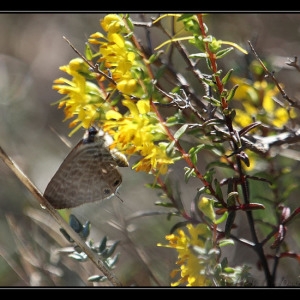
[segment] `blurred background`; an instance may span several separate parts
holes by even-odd
[[[98,22],[105,14],[63,14],[23,14],[0,14],[0,145],[20,167],[29,178],[42,192],[70,149],[57,135],[63,136],[74,146],[82,136],[83,131],[79,131],[69,139],[68,122],[63,122],[64,114],[53,103],[62,97],[52,89],[53,80],[66,75],[58,68],[78,56],[62,37],[65,36],[80,52],[84,51],[85,44],[90,34],[102,30]],[[77,263],[68,258],[66,254],[56,254],[55,249],[69,245],[59,232],[58,226],[48,213],[41,209],[38,203],[3,162],[0,162],[0,286],[94,286],[86,280],[89,276],[100,273],[90,262]],[[152,177],[146,174],[133,172],[130,168],[122,168],[123,184],[119,191],[124,203],[115,197],[107,201],[85,205],[71,211],[83,222],[90,220],[92,224],[91,239],[99,241],[106,235],[110,241],[121,240],[117,250],[120,254],[119,263],[114,271],[124,286],[168,286],[170,282],[169,272],[175,268],[176,252],[155,245],[159,242],[166,244],[164,237],[177,220],[168,221],[164,209],[155,207],[154,203],[159,200],[157,192],[145,187],[145,183],[152,183]],[[272,63],[279,82],[283,82],[285,90],[292,99],[300,99],[299,75],[294,69],[286,66],[285,62],[300,54],[300,14],[209,14],[204,18],[210,33],[218,39],[234,42],[248,50],[248,40],[250,40],[261,58],[268,57]],[[200,183],[192,180],[185,186],[183,179],[183,164],[179,165],[172,176],[180,185],[182,197],[189,203]],[[245,56],[234,51],[221,61],[224,69],[234,68],[242,73],[246,66]],[[229,257],[235,257],[237,263],[248,263],[256,271],[256,256],[240,248],[238,252],[228,253]],[[279,282],[288,277],[296,278],[299,274],[298,269],[288,268],[278,278]],[[166,38],[155,31],[151,38],[156,46]],[[257,285],[263,285],[263,274],[257,273]],[[137,34],[143,40],[146,33],[138,27]],[[132,20],[141,21],[139,14],[131,14]],[[146,216],[159,210],[162,215]]]

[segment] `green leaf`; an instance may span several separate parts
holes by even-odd
[[[64,228],[60,228],[60,232],[61,232],[68,242],[73,243],[74,241],[65,230]]]
[[[219,107],[220,105],[221,107],[221,103],[220,100],[218,100],[212,97],[204,96],[203,95],[203,99],[207,100],[208,101],[214,105]]]
[[[216,79],[216,78],[221,76],[222,70],[221,69],[217,71],[213,74],[214,79]]]
[[[238,154],[236,155],[244,162],[247,167],[251,166],[250,165],[250,161],[248,155],[243,151],[242,151]]]
[[[150,64],[151,64],[156,61],[161,54],[163,54],[164,51],[160,50],[159,51],[151,55],[149,59]]]
[[[168,212],[167,219],[169,222],[171,219],[171,217],[176,216],[177,217],[181,214],[177,212],[170,212],[169,214]]]
[[[203,127],[215,125],[222,125],[226,122],[224,120],[220,119],[219,119],[214,118],[210,119],[206,121],[202,124]]]
[[[225,267],[223,270],[223,272],[228,273],[230,274],[235,272],[235,269],[230,267]]]
[[[80,221],[79,221],[75,215],[72,214],[70,215],[69,224],[76,233],[78,233],[82,231],[83,227],[83,226]]]
[[[180,111],[179,112],[175,114],[172,116],[168,117],[166,121],[166,125],[169,127],[176,125],[181,125],[185,123],[185,122]]]
[[[220,224],[225,221],[228,217],[228,211],[225,211],[220,218],[216,219],[215,222],[216,225]]]
[[[145,187],[149,188],[158,189],[162,189],[161,185],[159,184],[158,184],[149,183],[145,184]]]
[[[234,206],[235,206],[236,202],[236,199],[238,195],[238,192],[234,191],[232,192],[230,192],[227,196],[227,204],[229,207]]]
[[[171,156],[174,149],[174,146],[176,141],[174,140],[170,143],[169,143],[166,149],[166,153],[169,157]]]
[[[226,85],[230,78],[233,72],[233,69],[230,69],[227,73],[222,79],[223,86],[224,85]]]
[[[112,258],[110,258],[110,257],[106,259],[106,263],[110,269],[114,267],[114,266],[117,262],[119,258],[119,253],[118,253]]]
[[[96,275],[92,275],[94,276],[90,276],[88,279],[88,281],[93,282],[102,282],[108,279],[107,278],[106,276]]]
[[[220,239],[219,246],[219,247],[223,247],[229,245],[234,245],[234,241],[231,239],[222,239],[221,241]]]
[[[84,262],[88,260],[88,256],[84,253],[75,253],[74,251],[74,253],[67,255],[70,257],[80,262]]]
[[[105,250],[107,241],[107,237],[105,236],[104,236],[100,243],[98,250],[100,254]]]
[[[195,197],[194,201],[197,202],[198,202],[199,197],[202,195],[202,194],[207,192],[207,188],[204,186],[200,188],[199,188]]]
[[[185,167],[185,172],[184,177],[186,184],[191,177],[196,177],[196,174],[194,168],[191,168]]]
[[[206,145],[204,144],[200,144],[202,145],[198,145],[194,147],[190,148],[189,153],[189,154],[193,155],[198,153],[198,152],[204,148],[205,148]]]
[[[93,59],[93,53],[88,42],[87,44],[86,42],[85,47],[85,56],[88,61],[89,61]]]
[[[211,185],[213,178],[213,174],[214,176],[215,170],[213,169],[209,169],[204,175],[205,180],[209,182]]]
[[[188,124],[185,124],[177,130],[174,135],[174,139],[178,140],[185,132],[188,127]]]
[[[195,59],[202,58],[207,58],[208,56],[208,54],[206,53],[194,53],[196,54],[191,54],[190,53],[189,58]]]
[[[191,155],[190,153],[190,158],[193,164],[196,165],[197,163],[197,158],[198,160],[197,153],[192,153]]]
[[[89,236],[90,232],[90,221],[86,221],[86,222],[83,226],[83,228],[81,232],[80,231],[80,236],[81,236],[85,239]]]
[[[178,16],[177,22],[187,19],[191,18],[195,15],[193,14],[182,14],[179,18]]]
[[[214,181],[216,189],[216,193],[219,199],[223,199],[223,195],[221,187],[218,180],[216,178]]]
[[[175,207],[173,203],[169,202],[165,202],[157,201],[154,203],[156,206],[169,207],[173,207],[171,208]]]
[[[230,211],[228,215],[227,221],[225,225],[225,236],[228,237],[230,236],[232,226],[233,226],[236,215],[236,211]]]
[[[166,68],[166,66],[165,65],[161,65],[163,66],[159,67],[155,75],[155,79],[159,79],[160,78],[164,75]]]
[[[126,21],[128,26],[131,31],[134,31],[134,25],[129,15],[126,16]]]
[[[257,121],[258,122],[254,122],[247,126],[246,126],[239,131],[239,136],[242,136],[249,132],[251,130],[261,125],[261,122]]]
[[[227,99],[225,100],[230,101],[234,96],[236,91],[239,86],[240,85],[236,85],[228,92]]]
[[[226,257],[225,256],[221,262],[221,265],[222,269],[223,269],[228,266],[228,258]]]
[[[203,41],[206,42],[211,43],[213,40],[213,36],[211,35],[207,35],[204,39],[203,37]]]
[[[229,116],[232,121],[236,115],[236,110],[234,109],[230,109],[228,115]]]
[[[217,52],[216,54],[216,58],[219,59],[223,57],[233,50],[234,48],[232,47],[228,47],[230,48],[223,49]]]
[[[211,80],[213,79],[211,79],[204,77],[203,76],[202,81],[212,87],[215,87],[215,83]]]
[[[117,241],[113,243],[113,244],[108,250],[105,256],[106,257],[110,257],[112,255],[120,241]]]

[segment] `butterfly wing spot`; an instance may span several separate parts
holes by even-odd
[[[104,168],[101,168],[101,172],[104,174],[107,174],[108,172],[108,170]]]
[[[108,196],[112,194],[112,193],[111,189],[107,188],[104,188],[103,191],[104,194]]]

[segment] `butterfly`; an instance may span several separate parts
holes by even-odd
[[[110,135],[102,130],[92,126],[85,133],[83,137],[71,151],[64,160],[57,171],[52,178],[45,189],[44,196],[50,203],[56,209],[72,208],[83,204],[111,198],[118,190],[122,182],[122,177],[117,168],[118,167],[127,167],[129,164],[125,156],[116,150],[110,150],[109,147],[113,141]]]

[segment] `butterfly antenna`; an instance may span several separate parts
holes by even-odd
[[[67,140],[67,138],[60,134],[51,126],[49,126],[50,130],[56,134],[59,138],[68,148],[72,148],[72,144],[71,142]]]
[[[115,194],[116,197],[122,202],[124,202],[122,198],[120,196],[118,190]]]

